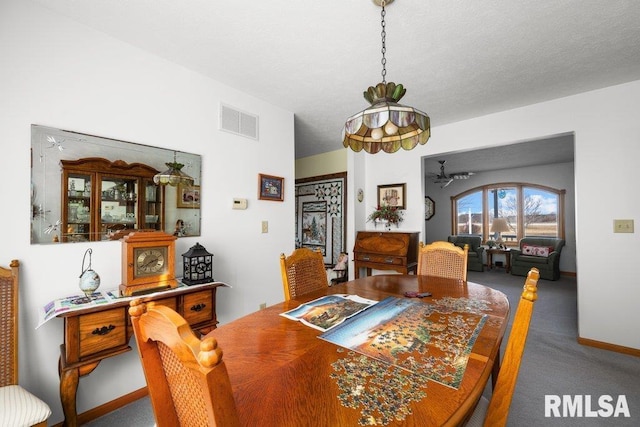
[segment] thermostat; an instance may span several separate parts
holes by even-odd
[[[233,201],[233,209],[238,209],[242,210],[247,209],[247,199],[234,198]]]

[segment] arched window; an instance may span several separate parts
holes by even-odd
[[[493,227],[495,218],[502,218],[494,224],[506,223],[505,228],[500,232],[500,236],[508,246],[515,246],[522,237],[531,236],[564,238],[564,197],[565,191],[539,185],[523,183],[498,183],[475,188],[452,197],[452,207],[453,217],[452,232],[459,235],[468,234],[481,236],[484,242],[497,237],[496,231],[497,227]]]

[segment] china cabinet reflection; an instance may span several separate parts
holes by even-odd
[[[61,160],[62,172],[62,213],[61,236],[63,242],[109,240],[136,229],[161,230],[164,219],[164,188],[153,183],[153,176],[159,172],[150,166],[139,163],[127,163],[121,160],[111,161],[101,158],[86,158],[75,160]]]

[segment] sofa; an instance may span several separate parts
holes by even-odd
[[[482,247],[482,239],[480,236],[468,235],[449,235],[448,241],[459,247],[464,248],[465,244],[469,245],[467,266],[467,270],[484,272],[484,264],[483,257],[484,247]]]
[[[560,276],[560,256],[562,248],[565,244],[565,240],[556,238],[540,237],[525,237],[520,240],[518,249],[513,249],[510,251],[511,259],[511,274],[525,277],[532,267],[536,267],[540,273],[540,278],[548,280],[558,280]]]

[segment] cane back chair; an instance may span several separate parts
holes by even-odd
[[[0,267],[0,426],[38,426],[46,427],[51,411],[47,404],[20,386],[18,380],[18,348],[19,272],[19,260],[12,260],[9,269]]]
[[[426,245],[421,242],[419,247],[417,273],[418,275],[422,275],[456,279],[466,281],[467,277],[467,263],[469,246],[466,243],[462,249],[452,243],[443,241],[436,241]]]
[[[228,374],[222,356],[222,351],[213,337],[198,339],[186,320],[172,309],[162,305],[144,304],[139,298],[130,302],[129,312],[141,360],[156,421],[157,427],[192,426],[240,426]]]
[[[291,255],[287,257],[283,252],[280,257],[281,272],[283,285],[284,295],[286,301],[311,292],[328,287],[328,281],[325,267],[323,257],[320,251],[313,251],[307,248],[300,248],[293,251]]]
[[[488,427],[497,427],[506,426],[510,406],[515,388],[529,329],[535,301],[537,300],[537,283],[540,277],[540,273],[536,268],[532,268],[528,273],[520,300],[515,314],[501,367],[490,400],[483,397],[480,400],[467,424],[467,427],[483,426]]]

